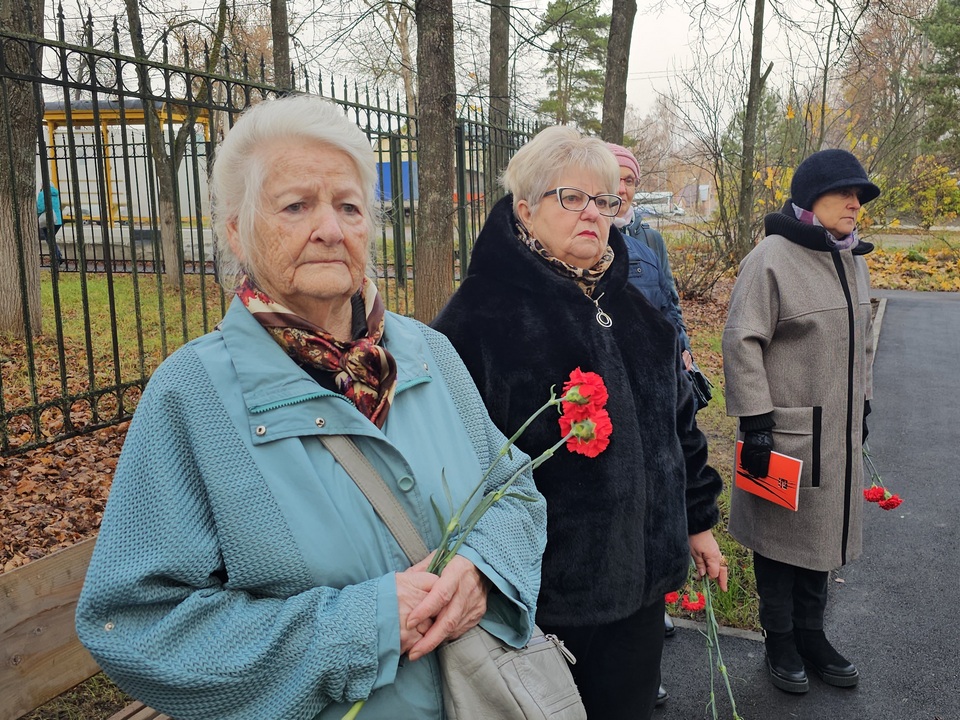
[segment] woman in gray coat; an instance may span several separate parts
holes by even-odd
[[[800,694],[809,688],[804,664],[833,686],[852,687],[858,683],[858,670],[827,641],[823,628],[828,572],[857,557],[861,553],[862,451],[871,396],[872,326],[868,270],[863,256],[874,248],[857,237],[856,224],[861,206],[880,194],[854,155],[842,150],[825,150],[812,154],[797,167],[785,208],[764,218],[767,236],[742,260],[722,340],[728,414],[739,417],[743,444],[740,470],[756,478],[767,475],[771,450],[804,460],[796,512],[737,488],[733,489],[729,530],[736,539],[753,550],[762,625],[765,631],[768,671],[775,687]]]

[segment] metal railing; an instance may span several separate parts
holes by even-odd
[[[189,68],[189,48],[182,48],[183,66],[171,64],[166,43],[160,61],[145,61],[120,53],[120,30],[114,25],[111,50],[93,46],[91,31],[87,46],[66,43],[61,12],[57,41],[0,32],[0,148],[12,155],[17,134],[9,130],[27,123],[37,150],[35,187],[15,183],[12,168],[0,167],[0,232],[13,236],[16,259],[0,257],[0,292],[27,310],[31,296],[39,296],[39,323],[27,319],[23,340],[0,332],[0,455],[15,454],[129,420],[151,372],[174,348],[214,328],[229,301],[216,281],[213,231],[210,226],[206,181],[216,142],[248,105],[280,92],[263,79],[251,76],[244,61],[238,74],[225,56],[214,75]],[[301,71],[298,90],[320,94],[339,104],[367,134],[378,159],[384,220],[373,262],[387,307],[399,313],[410,313],[414,299],[413,249],[416,239],[418,201],[416,118],[398,97]],[[489,206],[500,194],[494,177],[501,164],[535,129],[528,124],[496,129],[485,122],[480,111],[464,105],[457,127],[455,207],[454,276],[458,282]],[[36,204],[38,187],[56,234],[13,218],[14,210],[4,215],[4,202],[22,209],[18,217],[34,217],[22,208]],[[8,100],[13,88],[33,88],[32,117],[24,119]],[[59,191],[61,218],[53,217],[51,187]],[[165,192],[158,173],[163,169],[172,180]],[[28,71],[13,57],[31,57]],[[182,143],[182,158],[176,162],[173,147]],[[160,124],[146,122],[154,112]]]

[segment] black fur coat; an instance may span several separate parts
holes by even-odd
[[[572,280],[561,276],[517,239],[510,195],[495,205],[476,243],[466,279],[432,324],[451,339],[475,380],[495,424],[509,437],[549,396],[551,385],[559,393],[570,372],[578,367],[602,375],[611,395],[607,407],[614,427],[609,448],[595,459],[560,450],[536,471],[534,480],[548,501],[548,536],[537,615],[544,624],[577,626],[603,624],[623,619],[682,585],[689,561],[688,535],[711,528],[719,520],[716,499],[723,481],[707,463],[707,442],[697,427],[691,386],[680,370],[679,346],[675,329],[627,281],[627,251],[619,232],[612,227],[609,240],[616,257],[593,294],[614,324],[608,329],[597,323],[597,307]],[[543,414],[520,439],[518,447],[534,457],[561,438],[557,413]]]

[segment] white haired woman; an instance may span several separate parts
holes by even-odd
[[[548,536],[538,608],[539,625],[562,638],[579,660],[572,670],[590,718],[638,720],[651,717],[657,696],[664,631],[664,593],[682,586],[692,554],[699,573],[717,577],[725,590],[727,573],[711,529],[718,519],[716,500],[723,481],[707,463],[707,444],[694,419],[695,408],[690,384],[681,378],[680,348],[674,328],[628,281],[628,252],[612,222],[620,210],[618,163],[600,139],[584,137],[570,127],[550,127],[540,133],[515,154],[502,177],[509,194],[493,208],[475,245],[466,279],[433,324],[450,338],[472,374],[494,422],[503,430],[515,428],[537,408],[551,385],[561,386],[571,367],[601,374],[609,389],[608,411],[614,428],[609,447],[599,457],[587,459],[573,453],[556,456],[535,471],[536,485],[548,500]],[[556,441],[556,420],[542,415],[520,438],[520,448],[535,456]]]
[[[373,280],[365,276],[376,211],[374,154],[366,137],[338,108],[316,97],[294,96],[260,103],[243,114],[220,146],[210,182],[222,275],[236,295],[218,329],[180,348],[154,373],[132,420],[78,608],[77,633],[99,663],[122,688],[147,704],[181,720],[338,718],[364,698],[363,718],[443,718],[442,695],[433,648],[479,623],[513,646],[523,646],[532,631],[545,529],[545,507],[528,474],[518,482],[533,503],[506,498],[490,509],[439,578],[425,571],[424,561],[410,568],[400,547],[359,489],[319,439],[326,435],[347,435],[376,469],[432,548],[441,538],[429,506],[445,475],[457,502],[466,497],[505,439],[489,419],[466,370],[444,337],[420,324],[385,311]],[[518,455],[498,469],[487,490],[504,483],[526,458]]]

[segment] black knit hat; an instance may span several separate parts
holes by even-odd
[[[806,158],[796,169],[791,184],[791,199],[794,204],[806,210],[811,210],[813,204],[818,197],[830,191],[854,186],[859,188],[858,196],[862,205],[876,198],[880,193],[880,189],[868,179],[866,172],[855,156],[847,151],[839,149],[829,149],[817,152]]]

